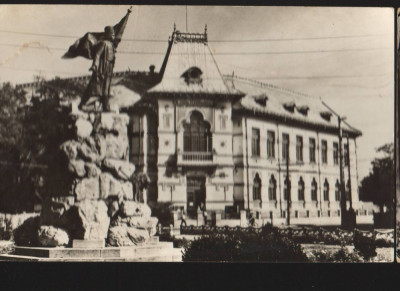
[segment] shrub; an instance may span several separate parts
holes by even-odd
[[[169,232],[165,233],[161,233],[163,234],[159,235],[159,241],[162,241],[173,242],[173,247],[176,248],[183,248],[189,245],[191,241],[188,240],[184,238],[176,238],[175,236],[171,236]]]
[[[181,239],[177,238],[174,237],[173,240],[173,247],[176,248],[183,248],[188,247],[191,242],[191,241],[188,240],[184,238]]]
[[[361,233],[356,231],[354,235],[354,242],[353,240],[355,250],[366,260],[368,261],[369,260],[377,255],[376,248],[376,244],[374,240],[374,238],[370,237],[363,236]]]
[[[350,252],[346,247],[342,246],[340,250],[333,254],[333,262],[340,262],[351,263],[362,262],[361,258],[357,255],[357,253]]]
[[[343,244],[340,249],[341,250],[339,250],[335,252],[331,252],[324,250],[313,251],[312,253],[312,257],[310,259],[311,262],[326,263],[333,263],[337,262],[352,263],[362,262],[362,260],[358,254],[356,253],[350,252]]]
[[[40,216],[35,216],[37,217],[33,217],[29,218],[22,224],[14,230],[13,235],[14,241],[16,245],[23,246],[38,246],[39,244],[38,237],[38,233],[40,226]]]
[[[307,262],[307,257],[300,245],[291,239],[281,236],[274,228],[266,227],[260,233],[253,231],[246,232],[238,231],[229,233],[212,234],[196,239],[184,247],[184,252],[182,258],[184,262],[193,261],[222,261],[226,262],[255,261],[284,262]]]

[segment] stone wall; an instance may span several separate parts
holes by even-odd
[[[39,240],[42,245],[52,246],[61,245],[70,245],[73,239],[86,240],[105,240],[108,244],[113,246],[134,245],[140,242],[144,242],[155,232],[157,219],[152,217],[150,208],[146,204],[135,201],[134,188],[135,166],[128,161],[129,147],[127,128],[129,120],[128,115],[110,112],[104,113],[87,113],[79,111],[70,114],[74,128],[74,138],[66,141],[60,147],[60,161],[53,161],[57,163],[63,163],[64,174],[58,175],[61,187],[53,189],[51,195],[45,199],[42,210],[39,234]]]

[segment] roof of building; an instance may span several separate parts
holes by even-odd
[[[276,118],[282,119],[286,121],[292,121],[293,123],[304,124],[332,129],[338,129],[338,120],[332,111],[318,98],[297,92],[254,80],[231,75],[224,75],[225,82],[231,87],[246,93],[247,95],[234,104],[233,109],[237,111],[243,111],[261,116]],[[353,127],[346,122],[342,122],[342,126],[343,130],[356,136],[361,135],[361,131]]]
[[[240,95],[240,92],[227,85],[222,75],[207,43],[207,33],[205,29],[204,34],[196,33],[184,33],[177,31],[173,32],[163,66],[160,72],[162,76],[161,82],[147,92],[151,93],[192,93],[213,94],[236,95]]]

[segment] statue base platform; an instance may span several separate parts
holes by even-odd
[[[74,239],[72,243],[72,248],[103,248],[105,247],[105,243],[104,240],[80,240]]]
[[[173,242],[159,242],[158,237],[154,237],[148,242],[137,246],[121,247],[56,247],[52,248],[46,247],[15,247],[15,250],[13,254],[0,255],[0,260],[5,261],[46,261],[50,262],[91,261],[99,262],[104,261],[120,261],[143,262],[180,262],[182,259],[181,249],[173,249]]]

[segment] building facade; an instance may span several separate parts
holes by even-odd
[[[287,198],[290,194],[290,217],[331,217],[340,216],[340,183],[338,118],[318,99],[268,84],[233,76],[222,75],[207,44],[207,33],[197,34],[174,31],[160,72],[160,82],[145,92],[140,101],[127,110],[131,117],[131,159],[140,170],[148,173],[151,183],[148,192],[149,201],[172,204],[174,209],[181,208],[191,217],[196,215],[197,211],[218,212],[233,214],[243,209],[253,211],[262,217],[271,218],[284,218],[287,214]],[[356,139],[362,132],[342,122],[343,142],[343,170],[347,204],[359,211],[361,205],[358,198],[358,189]]]

